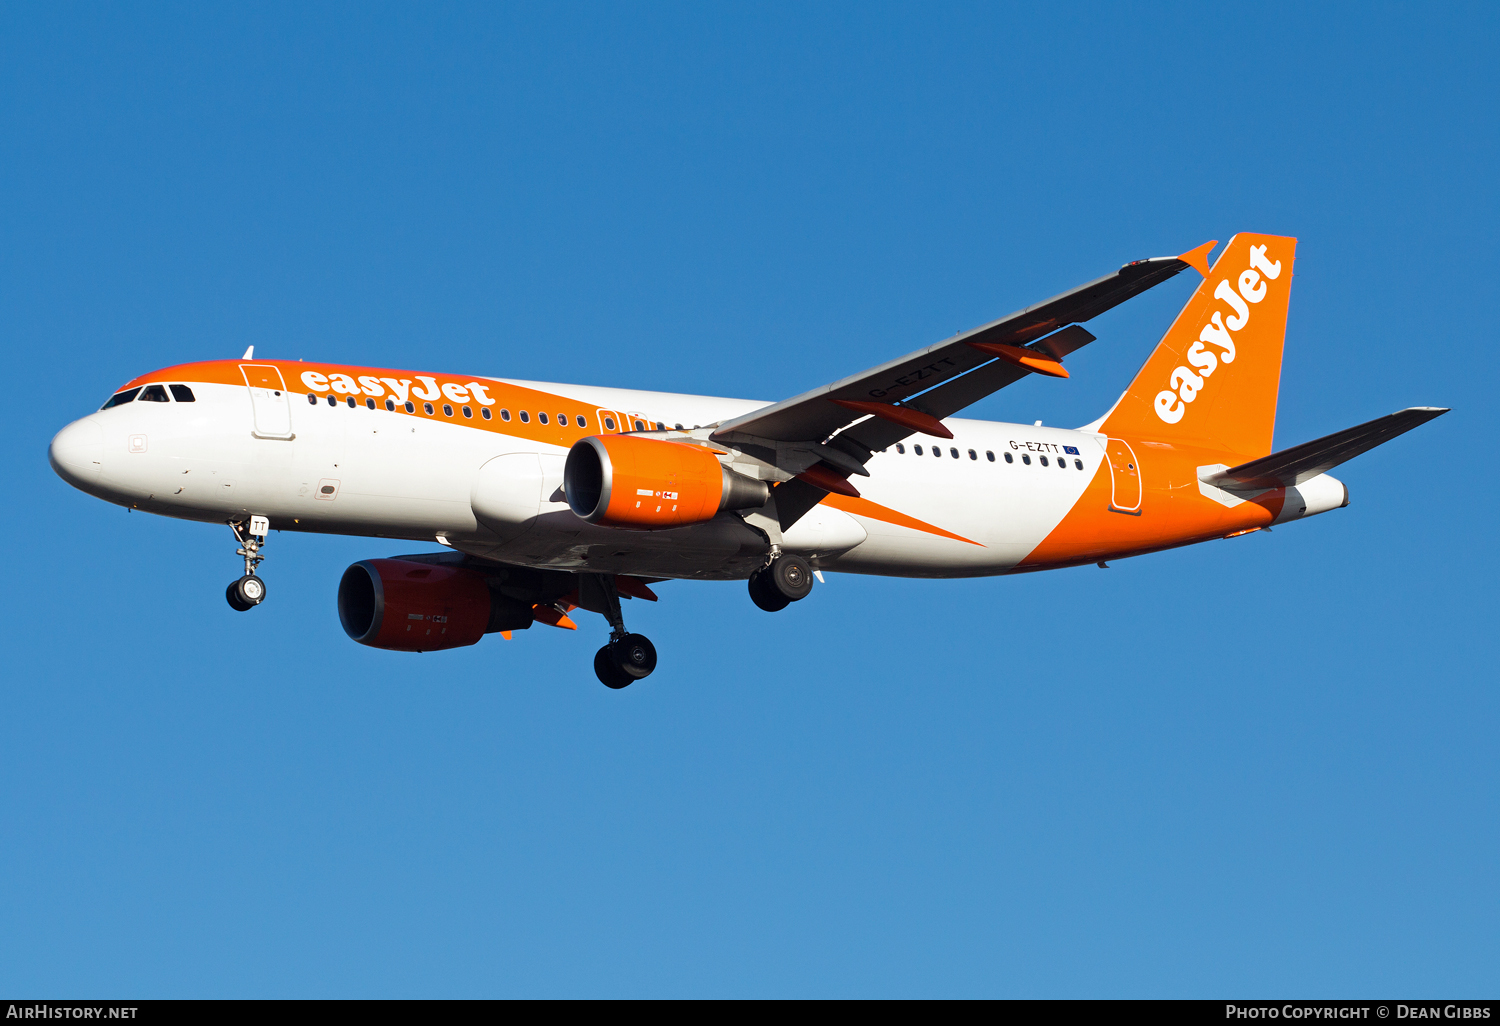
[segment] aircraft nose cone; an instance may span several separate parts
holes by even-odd
[[[56,472],[67,482],[79,487],[91,484],[98,478],[102,465],[104,446],[104,435],[102,427],[90,418],[84,418],[65,427],[55,436],[49,447],[49,461]]]

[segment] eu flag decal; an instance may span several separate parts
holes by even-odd
[[[1079,455],[1079,450],[1077,447],[1064,445],[1063,448],[1064,452],[1070,455]]]

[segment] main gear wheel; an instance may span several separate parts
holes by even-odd
[[[594,664],[596,674],[602,683],[613,689],[623,688],[636,681],[644,678],[654,671],[657,661],[657,654],[653,644],[642,634],[625,634],[613,639],[596,653]]]
[[[749,580],[749,591],[752,599],[759,608],[770,612],[779,611],[791,603],[807,597],[813,588],[814,578],[811,566],[800,556],[783,554],[776,557],[771,564],[752,575]]]

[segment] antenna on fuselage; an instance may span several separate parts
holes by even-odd
[[[253,354],[254,346],[252,343],[246,350],[242,358],[244,360],[248,360],[253,359]]]

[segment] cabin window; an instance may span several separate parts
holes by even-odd
[[[138,397],[138,401],[149,402],[157,402],[166,403],[170,401],[167,395],[165,388],[159,384],[154,384],[145,387]]]
[[[1080,471],[1084,470],[1084,465],[1081,459],[1075,459],[1074,463],[1075,463],[1076,468]]]
[[[454,412],[453,407],[449,404],[444,404],[442,408],[444,416],[448,417],[452,417]]]
[[[955,459],[959,459],[960,457],[959,451],[955,448],[950,448],[950,453],[951,457]]]
[[[471,407],[465,406],[461,408],[462,415],[467,419],[472,419],[473,414]]]
[[[500,413],[501,421],[508,422],[511,420],[510,410],[501,408]]]
[[[492,416],[490,410],[486,407],[481,407],[481,414],[482,418],[486,420],[490,420]]]
[[[191,389],[187,385],[179,384],[172,384],[168,386],[174,399],[178,402],[195,402],[195,397]]]
[[[986,451],[986,457],[989,462],[995,462],[995,456],[993,451]]]
[[[607,416],[604,419],[604,424],[607,431],[614,431],[616,427],[614,419]]]
[[[942,454],[942,450],[940,446],[932,446],[932,453],[936,458],[941,458]]]
[[[434,415],[434,408],[432,403],[428,402],[424,402],[423,406],[425,415]]]
[[[310,405],[316,405],[317,401],[317,396],[313,393],[308,393],[307,398]]]
[[[920,456],[924,454],[922,445],[918,444],[913,444],[913,450],[914,454]]]
[[[1042,466],[1045,467],[1049,466],[1048,458],[1044,455],[1039,457],[1041,467]]]
[[[395,401],[390,398],[386,398],[384,404],[387,411],[393,412],[396,407]]]
[[[114,394],[100,409],[108,409],[128,403],[134,400],[140,388],[132,388]]]
[[[530,419],[529,411],[519,411],[519,419],[521,423],[529,423]]]
[[[896,443],[895,448],[898,454],[905,454],[905,448],[902,443]]]
[[[657,422],[656,427],[657,431],[663,431],[667,429],[665,423]]]
[[[675,430],[681,431],[685,429],[682,423],[675,423],[674,426]]]
[[[348,408],[354,409],[356,405],[356,400],[351,396],[346,399],[346,403]]]
[[[1031,465],[1031,456],[1024,454],[1022,456],[1022,462],[1027,465]]]
[[[969,449],[968,454],[971,461],[977,461],[978,457],[977,453],[974,449]]]
[[[640,420],[634,420],[634,429],[637,431],[642,431],[646,429],[644,423]]]
[[[415,413],[415,406],[411,401],[407,401],[404,405],[406,412],[411,413]]]
[[[337,405],[338,400],[335,395],[330,395],[326,397],[326,401],[328,406],[333,407]]]
[[[547,413],[543,412],[539,412],[538,417],[538,422],[543,425],[549,424],[549,418]]]
[[[367,398],[365,401],[365,405],[367,409],[374,410],[376,407],[375,400],[372,398]]]

